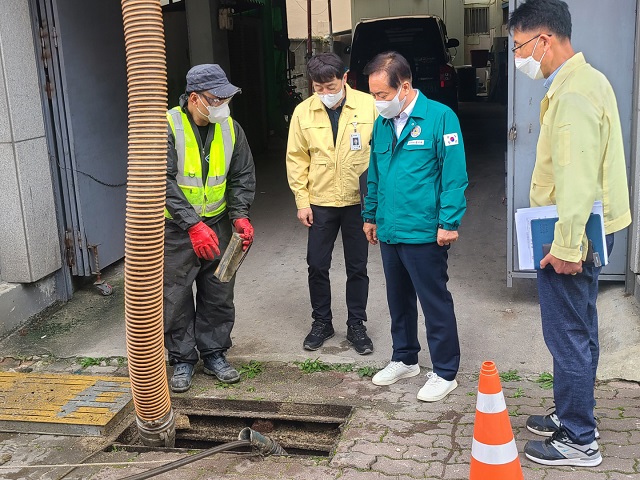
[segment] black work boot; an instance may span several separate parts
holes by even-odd
[[[353,346],[356,353],[363,355],[368,354],[373,352],[373,344],[366,331],[366,328],[362,322],[347,326],[347,339]]]
[[[220,352],[217,352],[203,359],[204,367],[204,373],[217,377],[220,382],[227,383],[235,383],[239,381],[240,377],[239,373],[229,364],[225,357],[224,353]]]
[[[303,349],[314,351],[320,348],[325,341],[333,337],[335,333],[332,324],[329,322],[325,322],[314,320],[310,333],[305,338],[303,344]]]
[[[187,363],[175,363],[173,374],[170,380],[170,388],[172,392],[179,393],[186,392],[191,387],[192,381],[192,377],[194,369],[194,365]]]

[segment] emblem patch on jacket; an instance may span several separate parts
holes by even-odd
[[[458,135],[457,133],[451,133],[449,134],[445,134],[443,138],[444,138],[445,147],[446,146],[450,146],[457,145],[459,144]]]
[[[417,126],[413,128],[410,133],[411,137],[415,138],[419,136],[421,132],[421,127],[419,126]]]

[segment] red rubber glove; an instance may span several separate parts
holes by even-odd
[[[234,220],[234,226],[236,230],[240,235],[243,239],[243,251],[246,251],[253,242],[254,236],[254,229],[251,224],[248,218],[242,218]]]
[[[197,257],[212,261],[216,255],[220,255],[219,242],[215,232],[202,221],[187,229]]]

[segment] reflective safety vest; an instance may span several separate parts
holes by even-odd
[[[167,111],[167,118],[173,132],[178,160],[176,181],[186,198],[200,216],[207,217],[213,217],[225,211],[226,207],[225,193],[227,176],[235,144],[235,132],[233,126],[233,121],[230,116],[225,123],[214,125],[214,135],[208,155],[209,159],[209,167],[204,184],[200,148],[190,122],[187,116],[179,106]],[[166,207],[165,218],[172,218]]]

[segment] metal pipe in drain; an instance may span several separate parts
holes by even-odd
[[[126,477],[120,480],[142,480],[151,478],[162,473],[165,473],[207,457],[217,453],[242,447],[250,446],[254,448],[258,454],[262,456],[279,455],[287,455],[286,451],[279,445],[270,438],[255,431],[249,428],[245,428],[239,433],[238,440],[229,442],[167,464],[161,466],[133,476]]]

